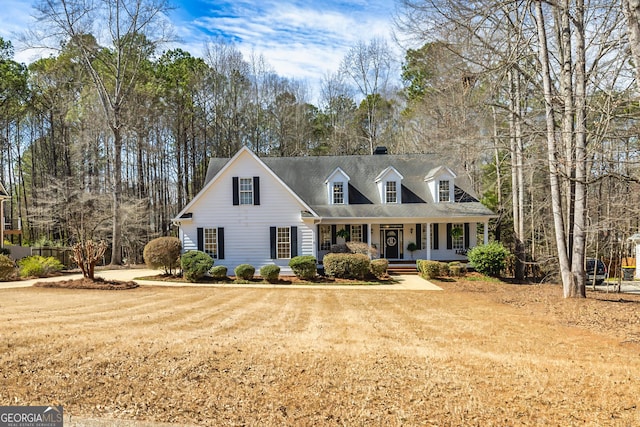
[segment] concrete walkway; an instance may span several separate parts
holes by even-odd
[[[96,277],[101,277],[107,280],[134,281],[141,286],[187,287],[193,286],[197,287],[256,288],[277,288],[324,289],[365,289],[388,290],[441,290],[443,289],[416,275],[404,275],[392,276],[398,283],[393,284],[373,285],[289,285],[267,284],[235,284],[231,283],[217,284],[206,284],[145,280],[141,278],[159,275],[159,270],[141,269],[116,269],[114,270],[104,270],[96,272]],[[65,276],[7,282],[0,282],[0,289],[29,287],[38,282],[53,282],[63,280],[81,279],[82,274],[70,274]]]

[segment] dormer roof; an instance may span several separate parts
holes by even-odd
[[[337,167],[327,178],[325,181],[325,185],[326,184],[333,182],[335,177],[340,175],[349,182],[350,178],[349,175],[344,172],[340,167]]]
[[[445,175],[449,176],[453,179],[457,178],[457,176],[448,166],[440,165],[430,170],[427,174],[424,179],[426,181],[431,181],[437,177],[441,177]]]
[[[382,181],[386,178],[390,176],[397,178],[401,180],[405,178],[392,166],[388,166],[381,172],[376,176],[375,181],[377,183]]]

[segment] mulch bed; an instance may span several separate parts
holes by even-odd
[[[119,281],[110,281],[97,277],[99,278],[91,279],[86,278],[71,280],[66,280],[51,282],[36,282],[33,286],[37,287],[48,288],[81,289],[113,290],[125,290],[139,287],[139,285],[132,281],[125,282]]]

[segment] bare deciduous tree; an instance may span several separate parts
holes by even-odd
[[[43,0],[37,6],[39,20],[43,26],[38,34],[32,34],[30,38],[32,47],[38,41],[51,41],[49,48],[56,48],[60,44],[70,44],[76,48],[99,96],[108,125],[112,132],[113,140],[113,178],[112,182],[113,208],[112,251],[111,260],[112,264],[120,264],[122,257],[121,239],[122,163],[123,136],[126,120],[122,112],[138,81],[139,73],[144,62],[157,47],[168,40],[168,34],[163,15],[169,8],[168,0],[112,0],[93,2],[78,2],[70,0]],[[103,41],[109,44],[107,51],[98,45]]]

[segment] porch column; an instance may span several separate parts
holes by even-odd
[[[427,260],[431,260],[431,238],[432,240],[431,231],[431,223],[427,223],[426,225],[425,223],[426,229],[426,257]]]
[[[372,224],[370,223],[368,223],[368,232],[367,230],[368,235],[366,236],[368,244],[368,248],[369,258],[372,259],[372,241],[373,233]]]
[[[318,234],[319,232],[319,227],[314,221],[310,226],[312,233],[311,232],[312,238],[312,254],[317,261],[318,258],[318,246],[317,242],[319,238]]]
[[[483,237],[484,245],[488,244],[488,221],[485,221],[484,225],[483,229],[484,227]]]

